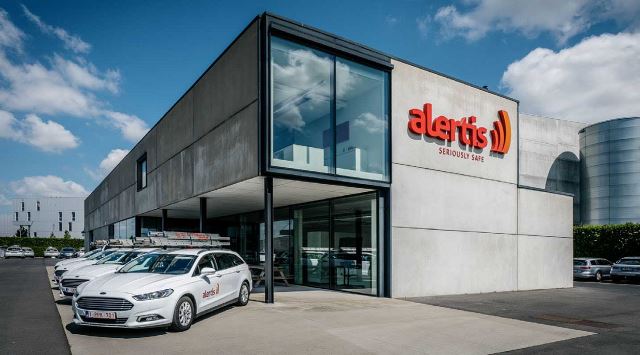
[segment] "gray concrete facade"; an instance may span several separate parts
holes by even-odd
[[[519,142],[519,185],[527,186],[554,192],[563,192],[573,195],[573,224],[580,224],[580,165],[579,161],[580,151],[578,133],[586,124],[520,113],[520,120],[519,125],[521,134]]]
[[[582,224],[617,224],[629,222],[640,223],[640,117],[633,117],[610,120],[589,126],[580,131],[580,165],[582,180],[581,192],[582,196],[581,211]]]
[[[571,287],[572,231],[572,197],[518,186],[518,144],[520,137],[517,102],[399,61],[394,60],[392,80],[393,173],[392,194],[392,297],[401,297],[522,290],[529,289]],[[477,126],[491,128],[500,110],[506,110],[511,118],[512,147],[507,154],[499,155],[490,152],[489,146],[481,150],[472,150],[456,141],[449,142],[413,135],[407,128],[410,109],[422,107],[424,103],[432,103],[434,118],[440,115],[455,120],[473,115],[477,117]],[[442,154],[443,148],[482,156],[482,161]]]
[[[247,28],[114,169],[85,200],[86,230],[92,232],[94,239],[107,239],[108,225],[140,214],[159,209],[202,193],[249,179],[258,175],[258,133],[259,129],[258,108],[258,22],[254,21]],[[147,158],[148,174],[147,187],[138,191],[136,183],[136,162],[145,153]]]

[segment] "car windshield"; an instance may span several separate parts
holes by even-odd
[[[105,250],[95,254],[90,257],[86,258],[89,260],[100,260],[105,257],[115,252],[117,250],[112,249],[110,250]]]
[[[12,247],[8,248],[8,251],[18,251],[22,250],[19,248]]]
[[[84,254],[83,256],[84,258],[88,258],[96,254],[101,252],[101,250],[100,249],[97,249],[93,250]]]
[[[75,252],[75,249],[71,248],[64,248],[63,247],[62,252]]]
[[[580,266],[587,265],[587,261],[585,260],[574,260],[573,263],[574,266]]]
[[[627,265],[640,265],[640,259],[621,259],[618,263],[618,264]]]
[[[23,248],[24,251],[32,251],[32,249],[30,248]]]
[[[164,254],[159,254],[151,253],[138,258],[128,263],[121,268],[119,272],[126,273],[133,273],[137,272],[146,273],[175,274],[185,274],[190,270],[196,258],[196,255]]]
[[[137,251],[117,251],[104,258],[95,264],[124,264],[134,259],[143,252]]]

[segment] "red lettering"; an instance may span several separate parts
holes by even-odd
[[[410,131],[416,134],[421,135],[426,133],[426,121],[425,117],[424,112],[418,109],[411,109],[409,114],[414,117],[409,120],[408,127]]]

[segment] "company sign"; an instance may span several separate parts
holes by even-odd
[[[431,103],[425,103],[422,110],[418,109],[412,109],[409,111],[410,119],[408,123],[408,128],[412,133],[450,142],[458,141],[464,145],[479,149],[483,149],[487,147],[489,143],[489,135],[491,139],[491,152],[504,155],[509,152],[511,141],[511,125],[509,116],[507,112],[503,110],[498,111],[498,120],[493,123],[493,128],[489,131],[487,128],[476,125],[477,118],[475,116],[463,117],[459,119],[448,118],[442,115],[433,118]],[[460,152],[453,154],[449,152],[445,152],[446,148],[441,148],[440,154],[454,155],[465,154],[470,156],[470,153]],[[482,160],[480,156],[476,157],[474,155],[473,160]],[[463,158],[468,158],[465,156],[459,156]]]

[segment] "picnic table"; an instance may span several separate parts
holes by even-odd
[[[256,265],[250,265],[249,267],[251,271],[254,284],[254,287],[259,287],[260,283],[264,282],[265,276],[265,270],[264,266]],[[274,276],[274,281],[278,280],[279,281],[283,281],[286,287],[290,287],[289,286],[288,280],[281,268],[275,266],[273,270]]]

